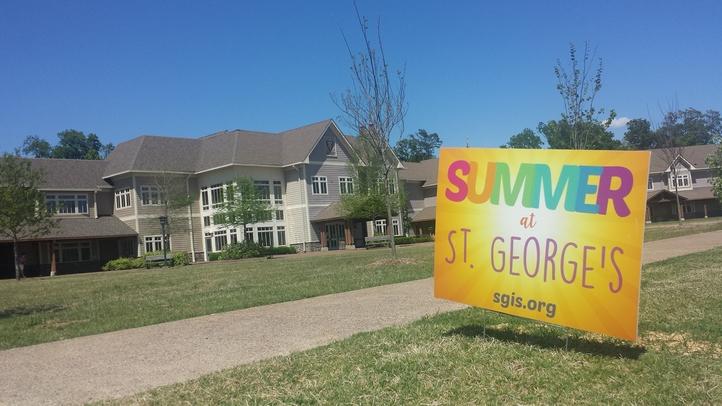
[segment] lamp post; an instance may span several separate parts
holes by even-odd
[[[168,223],[168,219],[167,216],[160,216],[159,219],[161,228],[162,238],[163,258],[164,262],[164,266],[168,266],[167,259],[167,255],[166,232],[166,227]]]

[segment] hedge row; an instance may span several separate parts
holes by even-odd
[[[145,267],[145,258],[148,256],[164,255],[162,252],[148,252],[144,256],[135,258],[120,258],[109,261],[102,267],[102,270],[107,271],[132,269],[136,269]],[[176,252],[174,253],[168,253],[168,258],[170,266],[182,266],[187,265],[191,262],[186,252]]]
[[[410,237],[402,236],[400,237],[395,237],[394,240],[396,245],[414,244],[416,243],[429,242],[434,241],[432,236],[422,236]]]
[[[268,256],[269,255],[274,255],[295,254],[296,252],[295,248],[286,246],[270,247],[262,247],[255,243],[249,241],[229,245],[220,252],[210,253],[208,255],[210,261],[221,260],[229,260]]]

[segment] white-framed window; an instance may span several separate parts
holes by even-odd
[[[277,232],[277,246],[285,246],[286,244],[285,227],[283,226],[279,226],[276,228]]]
[[[50,194],[45,196],[47,210],[60,215],[79,214],[88,214],[88,194]]]
[[[249,241],[254,241],[254,231],[253,227],[251,227],[247,226],[245,230],[246,240]]]
[[[210,189],[211,205],[214,208],[218,208],[223,204],[224,200],[224,184],[214,184],[216,185],[211,185]]]
[[[209,201],[209,192],[208,187],[202,187],[201,190],[201,194],[202,210],[209,210],[210,206]]]
[[[312,179],[312,194],[317,195],[328,195],[327,180],[327,176],[313,176]]]
[[[97,253],[95,245],[90,241],[64,241],[55,243],[55,247],[56,261],[60,263],[77,262],[88,262],[97,259]]]
[[[145,252],[158,252],[163,251],[164,243],[162,235],[151,235],[149,236],[145,236],[144,239]],[[166,242],[167,246],[167,250],[170,251],[171,247],[170,241],[168,238]]]
[[[205,227],[210,227],[212,224],[211,220],[211,216],[204,216],[203,219],[203,223]]]
[[[258,244],[265,247],[270,247],[273,242],[273,227],[258,227],[257,230],[258,240]]]
[[[231,244],[235,244],[238,243],[238,234],[236,228],[229,230],[230,238],[230,242]]]
[[[284,211],[280,209],[276,210],[275,209],[275,214],[276,220],[284,220]]]
[[[689,172],[685,171],[686,172],[677,171],[676,179],[670,172],[670,190],[675,190],[675,188],[680,189],[691,189],[692,187],[691,182],[691,178]]]
[[[343,177],[339,177],[339,182],[340,194],[345,195],[349,194],[353,194],[354,191],[353,186],[353,178],[351,177],[345,177],[341,176]]]
[[[401,235],[401,231],[400,222],[398,219],[392,219],[393,234],[396,236],[400,236]]]
[[[325,144],[326,155],[332,157],[337,157],[337,146],[335,141],[333,138],[330,138],[326,139]]]
[[[214,234],[215,249],[216,251],[220,251],[224,249],[228,244],[228,238],[226,230],[222,230],[218,231],[215,231]]]
[[[282,185],[280,181],[273,181],[273,187],[274,203],[278,205],[282,205],[283,203]]]
[[[145,206],[154,205],[162,205],[163,201],[162,194],[159,187],[154,185],[140,185],[141,195],[141,204]]]
[[[213,234],[209,232],[206,232],[205,235],[205,244],[206,252],[213,252]]]
[[[391,195],[396,193],[396,185],[392,179],[390,179],[388,185],[388,189]],[[377,183],[377,186],[379,191],[383,192],[385,188],[384,185],[384,181],[383,179],[379,179]]]
[[[387,220],[385,219],[380,219],[375,221],[375,235],[386,235],[387,224]]]
[[[115,191],[115,208],[118,209],[127,208],[132,206],[131,195],[131,188],[120,189]]]
[[[654,187],[653,182],[651,177],[652,176],[648,177],[647,190],[652,191]]]
[[[270,205],[271,197],[269,181],[258,180],[260,181],[253,181],[258,195],[258,199]]]

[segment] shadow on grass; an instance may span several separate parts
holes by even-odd
[[[598,341],[582,337],[569,336],[568,350],[583,353],[618,358],[637,359],[647,351],[644,347],[628,343],[611,341]],[[486,325],[486,337],[492,338],[502,341],[530,345],[547,349],[566,349],[565,337],[558,335],[522,332],[516,331],[507,327],[500,327],[492,325]],[[475,338],[484,337],[484,325],[466,325],[448,331],[443,335],[450,336],[458,335]]]
[[[41,305],[22,306],[4,309],[0,309],[0,319],[13,317],[20,316],[30,315],[38,313],[50,313],[59,311],[64,309],[65,306],[54,304],[45,304]]]

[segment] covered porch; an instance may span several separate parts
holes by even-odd
[[[97,219],[93,218],[77,218],[59,219],[57,227],[47,234],[32,239],[18,242],[18,254],[25,257],[25,277],[41,276],[49,276],[53,270],[57,274],[67,274],[99,271],[107,261],[121,257],[137,257],[137,233],[131,228],[114,217],[102,217]],[[2,240],[0,244],[0,278],[15,278],[13,246],[12,241]]]
[[[312,224],[319,238],[321,249],[322,251],[352,249],[361,248],[365,247],[365,239],[368,235],[367,222],[360,220],[349,220],[344,218],[340,210],[339,203],[333,203],[326,207],[312,220]]]

